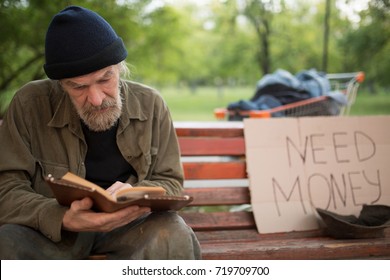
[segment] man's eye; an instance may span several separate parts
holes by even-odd
[[[106,83],[110,81],[109,79],[103,79],[105,80],[100,80],[99,83],[102,84]]]
[[[76,87],[72,88],[75,90],[83,90],[87,87],[85,86],[78,86]]]

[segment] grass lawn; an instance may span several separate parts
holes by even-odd
[[[171,111],[172,115],[174,121],[217,121],[213,113],[215,108],[225,108],[229,103],[238,101],[239,99],[247,100],[254,95],[254,87],[227,87],[219,89],[215,87],[199,87],[196,91],[192,91],[187,87],[168,87],[166,88],[158,88],[163,97],[166,101]],[[390,115],[390,92],[383,92],[373,95],[359,90],[355,103],[351,108],[350,115]],[[9,101],[12,97],[13,91],[10,91],[0,97],[0,111],[4,111]]]
[[[159,89],[163,97],[166,101],[171,111],[174,121],[216,121],[213,112],[215,108],[225,108],[231,102],[235,102],[241,99],[248,100],[254,93],[254,89],[249,87],[240,87],[224,88],[221,90],[211,87],[203,87],[198,89],[193,93],[187,88],[165,88]],[[374,95],[360,90],[357,95],[356,101],[351,108],[350,115],[390,115],[390,93],[379,93]]]
[[[358,92],[355,104],[351,108],[351,115],[390,115],[390,93],[384,93],[384,92],[373,95],[366,92]]]
[[[254,93],[252,88],[244,87],[237,88],[235,87],[218,89],[214,87],[205,87],[199,88],[195,91],[191,91],[188,87],[181,88],[167,88],[159,89],[163,97],[166,101],[171,111],[174,121],[216,121],[213,112],[215,108],[225,108],[230,102],[234,102],[240,99],[249,99]]]

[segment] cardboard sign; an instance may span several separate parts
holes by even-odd
[[[255,119],[244,119],[244,126],[247,161],[247,170],[249,179],[253,211],[259,233],[267,233],[317,229],[319,225],[315,212],[315,208],[321,208],[344,215],[350,214],[359,215],[363,204],[379,204],[390,205],[390,116],[373,116],[369,117],[315,117],[293,118]]]

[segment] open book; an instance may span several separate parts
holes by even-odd
[[[72,173],[68,172],[60,178],[55,178],[51,175],[46,177],[46,181],[49,185],[56,199],[61,205],[68,206],[75,200],[79,200],[89,196],[94,202],[93,209],[97,211],[106,212],[113,212],[125,207],[132,205],[136,205],[150,207],[154,211],[178,210],[187,205],[194,199],[188,196],[172,196],[166,195],[165,189],[161,187],[140,186],[124,188],[116,192],[114,196],[101,187]]]

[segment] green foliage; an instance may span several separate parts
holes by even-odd
[[[377,0],[369,2],[369,10],[362,11],[360,15],[362,19],[359,28],[350,28],[345,34],[344,38],[339,41],[343,52],[347,55],[346,60],[350,68],[360,69],[366,72],[367,82],[382,85],[389,85],[388,74],[390,70],[390,5],[388,0]]]
[[[142,32],[137,48],[133,48],[133,56],[130,56],[131,63],[135,65],[136,75],[142,77],[148,77],[148,82],[170,84],[177,83],[180,76],[178,74],[182,69],[183,59],[188,51],[185,48],[187,44],[190,32],[189,26],[184,13],[179,13],[178,10],[170,6],[163,6],[144,16],[140,25]]]
[[[279,68],[295,73],[303,69],[321,68],[322,61],[325,1],[295,0],[292,6],[291,1],[238,0],[210,0],[210,4],[201,6],[185,1],[170,1],[168,5],[165,1],[139,0],[77,0],[0,0],[0,98],[0,105],[5,108],[11,92],[28,81],[45,77],[42,67],[44,60],[44,39],[47,27],[53,15],[68,5],[74,4],[81,5],[96,11],[109,21],[116,31],[125,41],[129,54],[127,61],[132,65],[132,79],[157,86],[174,86],[194,89],[199,86],[215,86],[219,88],[240,85],[253,87],[266,71],[272,72]],[[353,23],[336,8],[334,0],[331,12],[328,63],[328,72],[345,72],[366,71],[367,82],[372,88],[389,86],[388,74],[390,70],[390,38],[389,5],[387,0],[371,0],[368,9],[360,12],[361,22]],[[190,94],[187,99],[196,102],[192,98],[198,94]],[[152,3],[164,3],[159,6],[149,4]]]

